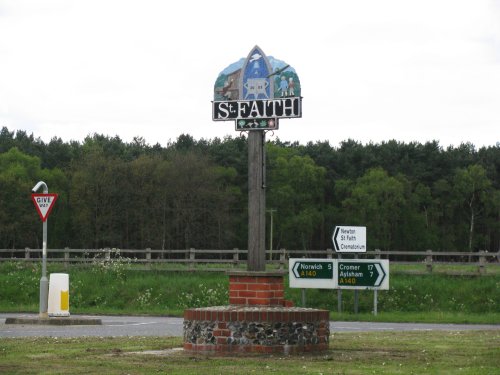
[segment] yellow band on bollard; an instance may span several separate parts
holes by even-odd
[[[64,291],[61,290],[60,302],[61,304],[60,309],[64,311],[68,311],[69,309],[69,292],[68,290]]]

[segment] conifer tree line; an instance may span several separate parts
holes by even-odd
[[[41,179],[48,184],[50,192],[60,194],[49,220],[49,248],[188,249],[245,249],[247,245],[247,141],[243,136],[196,140],[186,133],[164,146],[147,144],[141,136],[128,143],[119,138],[96,134],[86,137],[83,142],[64,142],[57,136],[47,143],[23,131],[15,132],[3,127],[0,132],[0,249],[41,248],[41,222],[30,198],[32,187]],[[267,176],[266,207],[273,210],[273,248],[310,250],[332,248],[332,233],[335,225],[366,226],[368,249],[420,251],[500,251],[500,143],[478,149],[469,143],[444,148],[436,141],[423,144],[392,141],[365,145],[351,139],[334,146],[327,141],[303,144],[280,141],[276,136],[266,143]],[[267,237],[270,232],[269,214],[267,220]]]

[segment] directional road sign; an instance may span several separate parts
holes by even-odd
[[[385,290],[389,289],[389,260],[369,260],[352,259],[348,260],[337,260],[337,267],[336,284],[339,289],[372,289]]]
[[[52,194],[46,193],[42,194],[34,193],[32,195],[32,200],[42,221],[45,222],[50,214],[53,207],[58,196],[57,194]]]
[[[308,288],[329,289],[333,288],[334,282],[334,277],[335,261],[326,259],[306,259],[302,258],[294,259],[289,259],[289,275],[290,287],[295,288]]]
[[[354,226],[336,226],[332,238],[334,246],[336,252],[349,253],[353,253],[366,252],[366,227]]]
[[[289,260],[289,284],[291,288],[343,289],[356,289],[389,290],[389,260],[373,259],[317,259],[293,258]]]

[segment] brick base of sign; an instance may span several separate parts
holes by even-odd
[[[270,353],[277,353],[290,354],[308,352],[320,352],[328,349],[329,341],[329,314],[327,310],[293,307],[277,307],[233,306],[235,305],[187,309],[184,313],[184,349],[191,352],[221,354]]]
[[[308,352],[320,352],[328,349],[329,339],[329,311],[294,307],[292,302],[284,299],[283,272],[230,271],[229,276],[229,306],[206,307],[189,309],[184,311],[184,349],[191,352],[221,354],[270,353],[279,353],[288,354]]]
[[[284,295],[283,272],[263,272],[241,271],[233,271],[228,272],[229,278],[229,304],[240,306],[278,306],[293,307],[293,302],[284,300]]]

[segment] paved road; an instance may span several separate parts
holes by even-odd
[[[82,337],[86,336],[101,337],[126,336],[183,336],[182,318],[162,317],[118,316],[86,316],[103,320],[101,326],[57,326],[5,324],[5,318],[10,317],[37,317],[33,314],[1,314],[0,316],[0,337],[32,337],[36,336],[53,337]],[[349,322],[337,322],[330,322],[331,332],[396,331],[446,330],[460,331],[467,330],[500,330],[500,325],[471,325],[437,324],[393,323]],[[87,317],[81,314],[74,317]]]

